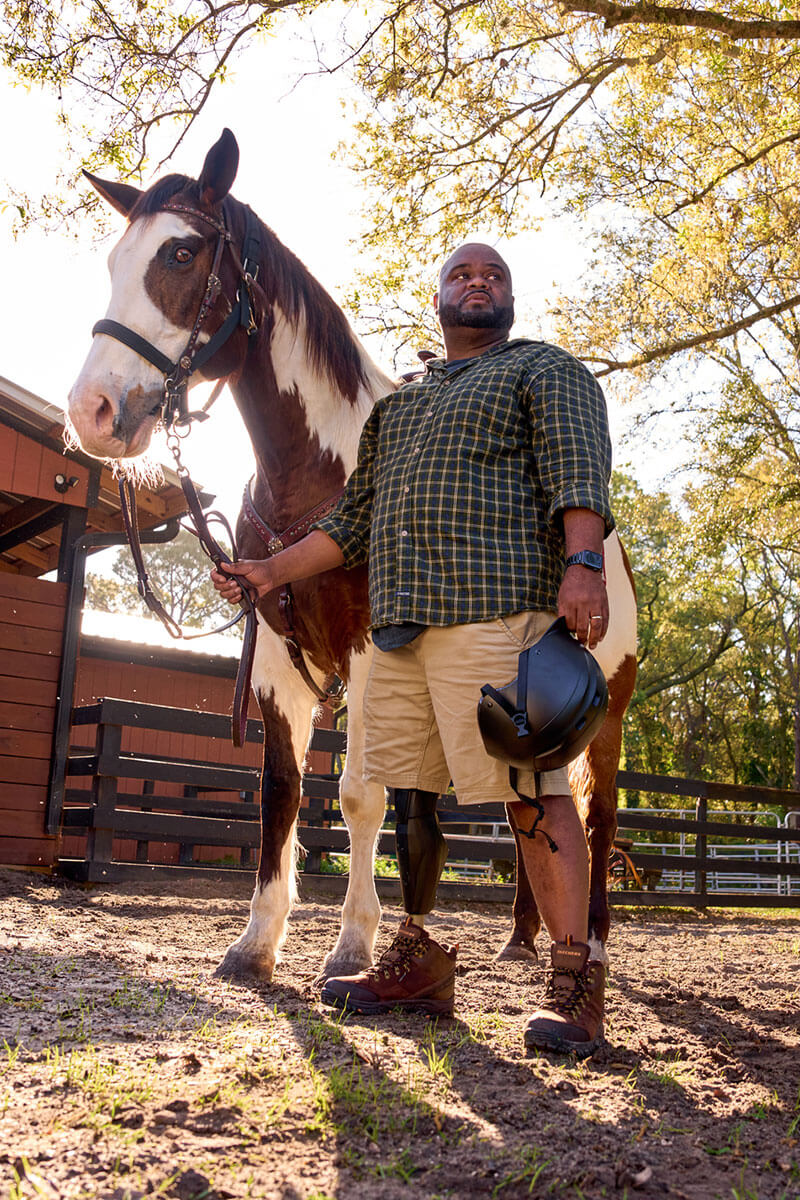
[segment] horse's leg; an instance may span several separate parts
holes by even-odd
[[[590,858],[590,882],[588,938],[591,958],[608,964],[606,945],[610,924],[610,914],[608,902],[608,861],[617,828],[617,796],[616,777],[621,749],[622,719],[627,701],[611,706],[602,728],[585,752],[570,768],[570,781],[574,797],[586,831]]]
[[[216,974],[229,978],[271,980],[279,948],[285,937],[288,917],[297,895],[296,870],[297,847],[296,824],[300,801],[301,769],[305,756],[315,701],[291,664],[281,638],[260,621],[253,673],[253,685],[258,699],[264,725],[264,753],[261,792],[262,841],[256,884],[250,907],[250,919],[244,932],[228,949]]]
[[[327,978],[358,973],[372,963],[374,945],[381,914],[374,878],[374,854],[377,837],[385,814],[385,792],[382,785],[363,780],[364,727],[362,709],[364,688],[372,650],[371,646],[368,651],[352,658],[347,692],[348,714],[348,738],[345,768],[340,781],[340,803],[350,836],[350,865],[348,886],[342,913],[342,926],[336,945],[325,959],[318,982],[324,982]]]
[[[519,960],[536,962],[538,957],[535,945],[535,939],[541,927],[541,919],[525,868],[520,842],[520,836],[511,812],[507,810],[508,821],[515,839],[516,867],[516,887],[513,908],[513,925],[511,934],[504,946],[496,956],[496,961]]]

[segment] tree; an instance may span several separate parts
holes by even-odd
[[[624,530],[636,580],[639,602],[639,676],[626,721],[625,754],[628,769],[795,789],[800,781],[800,539],[800,504],[771,502],[765,480],[780,473],[774,457],[763,457],[751,471],[752,479],[732,480],[728,488],[689,487],[679,504],[666,492],[645,493],[633,480],[616,472],[612,482],[613,505]]]
[[[384,262],[357,291],[362,309],[378,305],[377,322],[397,334],[420,329],[419,264],[480,220],[508,233],[537,218],[536,194],[548,188],[551,207],[563,205],[576,214],[600,213],[599,252],[604,271],[579,310],[570,297],[563,335],[603,373],[651,363],[783,316],[798,304],[794,196],[800,123],[797,69],[800,58],[800,22],[784,18],[771,0],[756,0],[744,12],[731,0],[710,10],[688,5],[619,5],[597,0],[515,6],[508,0],[383,0],[364,13],[352,2],[337,7],[324,0],[270,0],[154,6],[87,0],[56,10],[44,1],[3,0],[1,60],[24,78],[54,87],[63,98],[65,128],[80,136],[87,165],[131,173],[144,167],[155,130],[174,127],[167,155],[203,107],[242,47],[256,39],[343,12],[345,54],[327,53],[324,69],[352,71],[363,93],[356,164],[369,185],[366,239]],[[90,100],[101,114],[93,132],[72,123],[77,100]],[[386,295],[400,296],[400,306],[387,318]]]
[[[183,529],[173,541],[146,547],[147,568],[153,587],[173,621],[182,626],[199,627],[229,620],[232,614],[231,606],[219,597],[210,583],[208,561],[199,549],[196,539]],[[116,554],[113,565],[114,577],[90,574],[87,587],[87,604],[104,611],[148,615],[138,593],[136,570],[127,547]]]

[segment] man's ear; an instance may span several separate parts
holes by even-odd
[[[433,298],[433,304],[434,312],[438,315],[439,305],[439,295],[437,291]]]

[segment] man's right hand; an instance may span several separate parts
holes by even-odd
[[[242,560],[229,564],[222,564],[221,570],[212,570],[211,575],[212,584],[219,594],[232,603],[240,603],[243,587],[256,597],[261,598],[276,587],[322,573],[343,564],[343,555],[338,545],[323,530],[314,530],[299,541],[269,558],[256,560]]]
[[[211,573],[211,580],[214,587],[221,596],[232,604],[240,603],[242,596],[242,588],[238,580],[253,594],[260,598],[278,585],[273,566],[269,559],[263,560],[241,560],[234,563],[223,563],[220,570],[214,569]]]

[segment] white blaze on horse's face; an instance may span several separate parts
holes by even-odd
[[[145,451],[156,423],[164,391],[164,377],[156,368],[123,343],[101,333],[94,337],[87,359],[69,395],[69,414],[83,448],[92,455],[109,458],[132,457]],[[144,337],[174,362],[185,346],[190,329],[175,325],[147,293],[147,274],[161,246],[174,238],[198,237],[195,229],[174,213],[160,213],[134,221],[108,257],[112,291],[106,318],[119,322]]]

